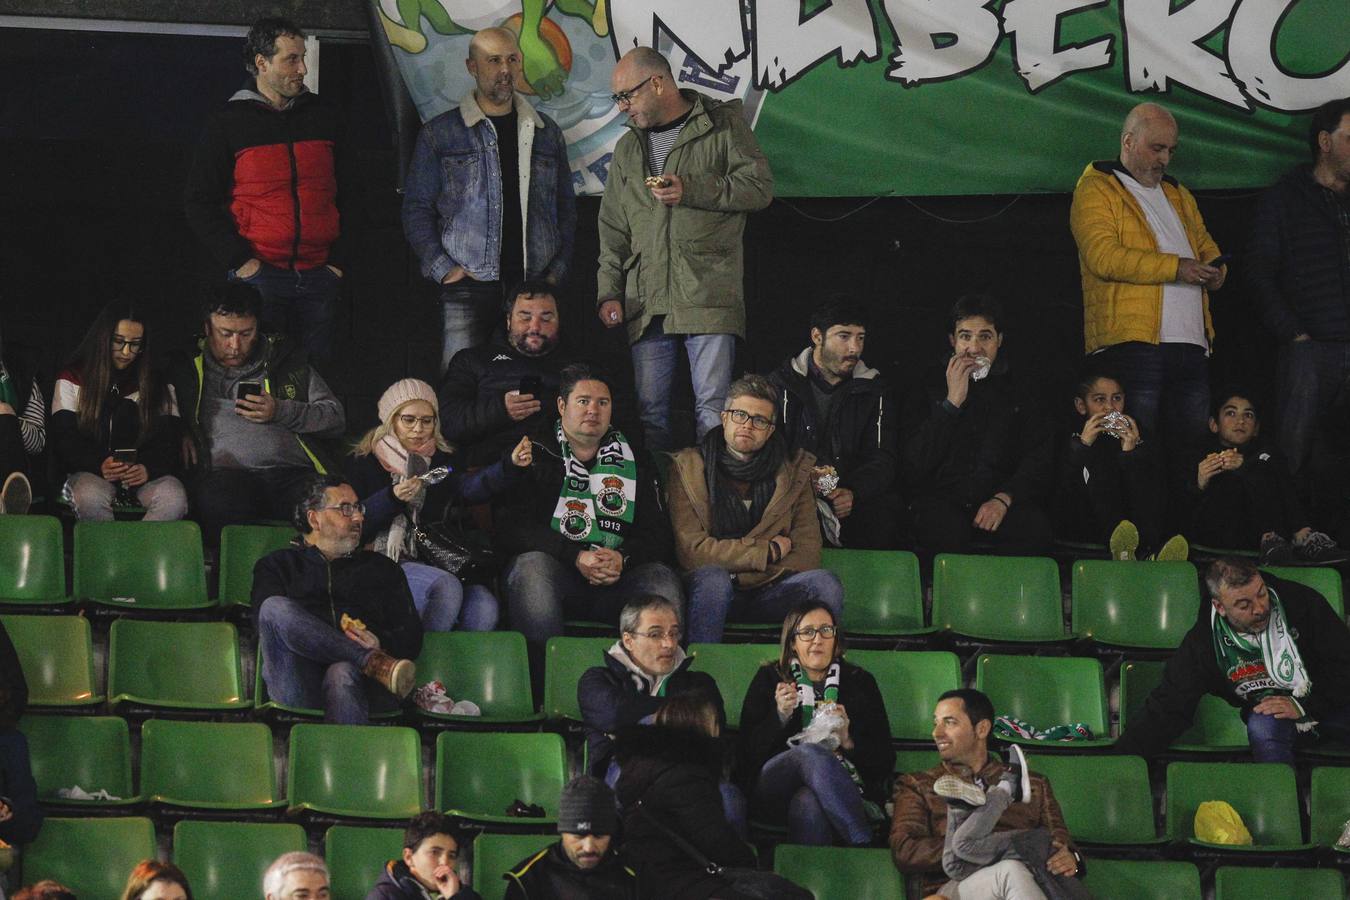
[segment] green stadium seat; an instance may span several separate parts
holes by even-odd
[[[1203,900],[1199,872],[1193,863],[1174,861],[1133,861],[1095,858],[1088,860],[1084,883],[1096,900]]]
[[[219,711],[245,709],[252,705],[244,690],[237,632],[234,625],[223,622],[165,622],[122,618],[114,621],[110,627],[108,687],[111,705],[130,704],[170,709]]]
[[[222,528],[219,561],[219,581],[218,602],[223,607],[250,607],[254,564],[262,557],[275,550],[285,548],[296,535],[295,529],[287,526],[243,525],[230,525]]]
[[[416,661],[417,683],[419,687],[435,680],[440,680],[453,700],[470,700],[479,706],[484,715],[477,717],[452,716],[419,709],[416,714],[423,719],[448,722],[458,721],[488,725],[535,722],[543,716],[533,708],[526,643],[523,635],[517,632],[426,632],[422,650]]]
[[[121,900],[129,872],[142,860],[158,856],[154,827],[150,819],[141,817],[87,819],[73,818],[47,818],[36,840],[24,850],[22,864],[24,885],[50,878],[60,882],[82,900]]]
[[[1243,852],[1271,852],[1306,849],[1311,846],[1303,841],[1294,771],[1292,767],[1277,763],[1173,762],[1168,765],[1166,776],[1166,831],[1170,840],[1210,846],[1194,839],[1194,816],[1200,802],[1220,799],[1232,805],[1252,835],[1253,845],[1246,847],[1225,846],[1221,849]]]
[[[290,733],[287,781],[291,814],[310,813],[352,818],[406,820],[421,811],[423,792],[421,753],[418,732],[407,727],[340,725],[302,723],[294,726]]]
[[[888,849],[779,844],[774,850],[774,871],[814,894],[816,900],[904,900],[906,893],[904,877],[898,872]]]
[[[1050,754],[1036,754],[1028,760],[1030,768],[1046,777],[1060,806],[1070,833],[1078,843],[1117,845],[1146,845],[1166,841],[1156,833],[1148,769],[1144,759],[1134,756],[1101,756]]]
[[[821,550],[821,567],[835,573],[843,583],[845,600],[842,624],[848,634],[893,636],[927,634],[936,630],[924,624],[924,598],[918,559],[909,551],[857,550],[826,547]]]
[[[1261,868],[1233,866],[1222,866],[1215,871],[1214,900],[1249,900],[1262,897],[1305,898],[1320,900],[1345,900],[1346,894],[1344,878],[1336,869]]]
[[[403,829],[334,825],[327,830],[325,840],[325,857],[330,873],[331,900],[365,900],[389,860],[401,858],[403,846]]]
[[[230,723],[194,722],[154,719],[144,722],[141,734],[141,791],[151,802],[194,809],[243,811],[279,808],[286,804],[277,792],[271,730],[263,723]]]
[[[80,616],[69,615],[51,616],[6,616],[0,618],[15,647],[29,690],[29,705],[35,707],[84,707],[96,705],[104,701],[95,679],[91,630],[88,620]]]
[[[311,719],[317,721],[322,720],[325,714],[323,709],[293,707],[271,699],[267,691],[264,675],[263,650],[261,640],[256,649],[255,662],[254,705],[259,714],[265,717],[274,716],[284,717],[288,719]],[[379,721],[397,719],[402,716],[402,707],[380,711],[371,711],[369,716],[372,721]]]
[[[779,651],[778,645],[760,644],[691,644],[689,650],[694,659],[690,670],[704,672],[715,680],[721,693],[725,709],[728,727],[735,729],[739,727],[740,716],[749,685],[764,663],[776,661]]]
[[[1107,560],[1084,560],[1074,564],[1072,578],[1072,628],[1076,634],[1106,645],[1146,649],[1175,649],[1196,619],[1201,601],[1196,570],[1188,561],[1151,562],[1146,565]]]
[[[74,594],[79,600],[124,610],[181,611],[209,608],[214,604],[207,595],[200,529],[195,522],[183,520],[171,522],[78,522],[74,528]]]
[[[133,804],[140,800],[133,787],[130,737],[127,722],[119,717],[89,716],[26,715],[19,722],[19,730],[28,738],[32,772],[37,784],[38,797],[41,802],[58,805],[102,807]],[[74,800],[58,797],[57,790],[77,786],[89,794],[104,790],[120,800]]]
[[[894,771],[897,775],[921,772],[934,768],[940,763],[939,753],[934,749],[916,750],[902,750],[895,751],[895,760]]]
[[[303,828],[295,824],[186,821],[178,822],[173,831],[173,860],[183,871],[192,887],[194,900],[234,900],[261,896],[262,879],[266,870],[275,859],[284,853],[308,850],[307,839]]]
[[[582,674],[591,667],[602,665],[602,655],[615,641],[615,637],[554,637],[547,642],[545,652],[544,714],[547,718],[554,721],[563,720],[580,723],[581,714],[577,698],[577,684]]]
[[[1038,557],[1005,557],[949,554],[938,554],[934,561],[933,596],[933,624],[938,628],[972,639],[1016,643],[1048,643],[1068,640],[1064,627],[1058,565],[1051,559]]]
[[[939,696],[945,692],[962,686],[960,663],[955,654],[943,651],[848,650],[847,659],[872,674],[881,690],[889,720],[892,739],[898,741],[918,741],[931,742],[934,710]]]
[[[1199,701],[1192,727],[1171,744],[1171,749],[1184,752],[1236,753],[1249,750],[1249,743],[1246,728],[1239,711],[1219,697],[1207,694]],[[1121,671],[1120,711],[1122,732],[1135,720],[1142,715],[1145,700],[1162,680],[1164,663],[1160,661],[1137,661],[1125,663]]]
[[[1311,588],[1323,596],[1342,619],[1346,618],[1342,577],[1337,569],[1328,567],[1280,566],[1266,566],[1262,570],[1285,580],[1295,582]]]
[[[1110,745],[1114,741],[1109,735],[1109,709],[1101,663],[1097,659],[1080,657],[1037,657],[985,654],[980,657],[977,666],[976,687],[990,696],[997,715],[1016,717],[1038,728],[1080,722],[1092,731],[1094,739],[1065,742],[1049,742],[1014,739],[1018,742],[1046,750],[1072,750]]]
[[[485,900],[503,900],[508,886],[502,875],[517,863],[558,841],[557,835],[526,834],[502,834],[480,833],[473,842],[472,879],[473,889]]]
[[[1310,837],[1313,843],[1326,847],[1334,847],[1350,817],[1350,767],[1340,766],[1318,766],[1312,770],[1310,790]],[[1342,854],[1350,854],[1350,849],[1335,848]]]
[[[0,605],[53,605],[70,603],[66,590],[63,536],[60,521],[54,517],[39,515],[13,515],[0,517]]]
[[[556,821],[561,790],[567,778],[566,750],[561,736],[555,733],[442,731],[436,741],[435,808],[452,815],[482,823],[550,826]],[[516,799],[541,806],[547,815],[543,819],[508,817],[505,811]]]

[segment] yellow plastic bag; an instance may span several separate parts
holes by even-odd
[[[1206,801],[1201,803],[1197,809],[1194,820],[1194,832],[1196,839],[1209,843],[1228,845],[1253,845],[1253,838],[1237,811],[1225,801]]]

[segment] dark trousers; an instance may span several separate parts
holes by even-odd
[[[1109,347],[1092,356],[1094,360],[1115,373],[1122,381],[1126,399],[1126,412],[1134,418],[1145,435],[1163,435],[1171,451],[1181,450],[1206,434],[1210,400],[1208,361],[1204,348],[1191,344],[1177,343],[1151,344],[1140,342],[1126,342]]]
[[[848,516],[840,520],[840,539],[843,547],[851,549],[878,549],[883,550],[896,549],[902,546],[898,519],[900,504],[897,496],[889,494],[860,501],[855,498],[855,505]]]
[[[255,470],[219,469],[207,473],[197,479],[192,486],[192,503],[202,530],[204,546],[215,547],[219,545],[221,529],[226,525],[255,523],[265,519],[292,520],[296,505],[303,496],[307,486],[317,473],[312,469],[285,468]]]
[[[1262,536],[1269,531],[1291,540],[1293,532],[1308,523],[1292,521],[1296,507],[1292,509],[1271,481],[1241,476],[1237,473],[1221,473],[1211,478],[1207,488],[1201,494],[1195,510],[1192,534],[1196,542],[1213,547],[1246,550],[1257,550]]]
[[[303,270],[283,269],[263,263],[258,272],[246,279],[237,279],[231,271],[227,278],[243,281],[257,288],[263,299],[261,327],[268,333],[284,333],[303,348],[311,362],[323,362],[331,356],[335,327],[337,296],[342,279],[325,265]]]
[[[12,472],[29,472],[29,458],[23,445],[18,416],[0,416],[0,485]]]
[[[917,541],[922,548],[933,553],[969,553],[976,543],[990,543],[998,555],[1040,556],[1050,549],[1052,537],[1049,519],[1043,510],[1032,502],[1015,500],[997,530],[989,533],[973,525],[979,504],[968,505],[941,497],[918,499],[911,507]]]

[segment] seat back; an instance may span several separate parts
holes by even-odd
[[[904,900],[906,895],[905,880],[896,869],[889,850],[877,848],[864,848],[779,844],[774,851],[774,871],[814,894],[817,900]]]
[[[1081,722],[1092,730],[1094,738],[1109,738],[1109,711],[1101,663],[1097,659],[1081,657],[1038,657],[986,654],[979,657],[975,687],[989,695],[997,715],[1007,715],[1022,719],[1040,728],[1053,725]]]
[[[1147,844],[1157,839],[1147,764],[1138,756],[1103,756],[1048,754],[1037,754],[1029,760],[1030,769],[1047,777],[1062,811],[1066,825],[1076,841],[1105,844]]]
[[[15,647],[28,688],[30,705],[37,707],[66,707],[94,705],[102,700],[95,678],[91,631],[88,620],[80,616],[63,615],[59,616],[0,616],[0,620]]]
[[[1202,894],[1199,873],[1195,865],[1189,862],[1108,860],[1094,858],[1089,861],[1084,882],[1095,900],[1201,900]]]
[[[1335,869],[1262,868],[1233,866],[1221,866],[1215,871],[1214,900],[1249,900],[1254,897],[1315,898],[1319,900],[1344,900],[1346,893],[1343,875]]]
[[[244,690],[237,632],[233,624],[222,622],[160,622],[124,618],[114,621],[110,629],[108,683],[111,704],[127,702],[170,708],[212,710],[247,708],[251,703]]]
[[[1200,802],[1221,799],[1233,806],[1252,835],[1254,845],[1283,846],[1301,845],[1303,841],[1294,772],[1291,766],[1273,763],[1173,762],[1168,765],[1166,776],[1166,827],[1168,837],[1174,840],[1191,840],[1194,836],[1194,817]]]
[[[1245,750],[1249,745],[1246,728],[1239,711],[1217,696],[1206,694],[1199,702],[1191,727],[1172,743],[1174,748],[1200,752],[1231,752]],[[1141,720],[1147,696],[1161,683],[1164,672],[1164,663],[1160,661],[1131,661],[1122,666],[1120,699],[1121,727],[1123,732],[1132,722]]]
[[[456,632],[427,632],[416,665],[418,687],[437,679],[443,683],[449,696],[456,700],[470,700],[479,706],[484,716],[498,720],[528,720],[535,717],[530,682],[526,645],[523,635],[517,632]]]
[[[365,900],[388,861],[401,858],[403,846],[403,829],[397,828],[334,825],[327,830],[325,840],[325,857],[330,875],[331,900]]]
[[[1337,569],[1328,567],[1278,566],[1265,566],[1262,570],[1285,580],[1298,583],[1313,589],[1322,595],[1341,618],[1345,619],[1345,608],[1343,592],[1343,581],[1340,573]]]
[[[230,525],[222,528],[219,561],[219,581],[218,602],[223,606],[250,607],[254,565],[258,560],[272,551],[286,547],[297,534],[293,528],[282,526],[250,525]]]
[[[148,818],[136,817],[85,819],[48,817],[36,840],[25,848],[22,862],[24,884],[31,884],[47,878],[60,882],[82,900],[120,900],[129,873],[141,860],[158,856],[153,823]]]
[[[875,634],[893,634],[924,629],[924,600],[918,560],[910,551],[856,550],[827,547],[821,550],[821,566],[837,575],[844,587],[845,604],[842,624],[849,633],[864,635]]]
[[[308,850],[307,839],[302,827],[295,824],[251,823],[200,821],[180,821],[173,830],[173,860],[183,871],[192,887],[194,900],[232,900],[262,896],[263,875],[274,860],[284,853]]]
[[[65,804],[86,802],[93,806],[113,801],[72,801],[58,797],[57,790],[78,786],[89,794],[103,790],[127,803],[134,800],[129,729],[125,719],[113,716],[81,716],[25,715],[17,725],[28,741],[32,774],[36,782],[39,800]]]
[[[1105,644],[1136,648],[1171,649],[1179,646],[1181,639],[1194,623],[1199,610],[1200,596],[1196,570],[1191,563],[1182,561],[1153,562],[1143,566],[1112,560],[1083,560],[1074,564],[1072,576],[1072,626],[1075,633]]]
[[[776,645],[762,644],[691,644],[690,653],[695,657],[690,670],[705,672],[714,679],[722,696],[728,726],[734,729],[739,728],[741,711],[750,684],[762,665],[775,661],[778,656],[779,649]]]
[[[1350,767],[1338,766],[1319,766],[1312,769],[1310,791],[1310,840],[1321,846],[1334,846],[1350,817]]]
[[[547,642],[545,652],[544,714],[548,719],[581,722],[581,714],[577,697],[577,685],[581,675],[589,668],[603,664],[602,655],[614,642],[614,637],[554,637]]]
[[[77,598],[129,609],[167,610],[203,608],[212,605],[207,595],[200,529],[195,522],[185,520],[169,522],[123,521],[119,522],[78,522],[74,534],[74,593]]]
[[[473,840],[472,887],[485,900],[503,900],[508,886],[502,875],[519,863],[558,840],[557,835],[523,834],[501,834],[481,833]]]
[[[945,651],[849,650],[846,655],[848,660],[868,671],[876,680],[883,697],[893,740],[930,741],[933,727],[933,712],[940,694],[962,686],[959,660],[955,654]]]
[[[436,739],[435,808],[467,818],[490,822],[496,821],[549,823],[557,818],[561,791],[566,778],[566,752],[561,735],[551,732],[491,732],[442,731]],[[516,799],[543,807],[547,817],[537,820],[525,820],[506,817],[506,810]]]
[[[141,735],[141,792],[152,802],[206,809],[240,810],[264,808],[278,804],[271,730],[262,723],[223,723],[150,719],[143,724]]]
[[[50,604],[67,602],[63,538],[60,522],[54,517],[39,515],[0,516],[0,604]]]
[[[307,811],[358,818],[406,820],[421,811],[423,790],[420,744],[417,731],[405,727],[338,725],[302,723],[294,726],[290,733],[287,783],[291,811]]]
[[[938,554],[934,561],[933,600],[933,625],[976,639],[1027,642],[1064,640],[1065,636],[1058,566],[1052,559],[1037,557],[1000,557],[950,554]]]

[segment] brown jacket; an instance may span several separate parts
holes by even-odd
[[[947,802],[932,791],[935,780],[946,773],[974,782],[974,773],[964,765],[943,763],[930,770],[901,776],[896,782],[893,813],[889,842],[895,864],[901,872],[923,874],[925,895],[935,892],[948,880],[942,871],[942,855],[947,826]],[[1048,780],[1038,773],[1031,772],[1032,802],[1010,804],[994,830],[1000,831],[1048,827],[1055,840],[1075,850]],[[985,785],[992,785],[999,779],[1005,768],[1003,763],[992,756],[978,775]]]
[[[737,587],[745,589],[758,588],[787,574],[820,568],[821,539],[811,478],[814,455],[799,449],[777,473],[775,490],[759,522],[744,537],[719,539],[711,536],[712,518],[703,460],[699,447],[682,449],[675,455],[671,469],[669,492],[670,512],[678,561],[685,572],[707,565],[717,565],[737,576]],[[769,564],[769,541],[776,535],[786,535],[792,542],[792,550],[776,564]]]

